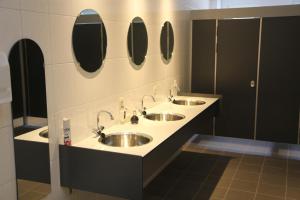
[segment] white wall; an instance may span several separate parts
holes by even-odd
[[[16,182],[15,178],[14,157],[14,153],[12,135],[12,133],[11,108],[10,104],[0,104],[0,199],[12,199],[12,200],[16,199]]]
[[[60,188],[58,146],[61,135],[61,123],[63,116],[72,119],[73,142],[76,142],[92,134],[90,129],[95,127],[96,112],[101,109],[107,109],[117,116],[118,101],[119,97],[123,96],[130,110],[138,109],[142,95],[153,93],[153,86],[157,87],[157,96],[159,100],[163,101],[172,82],[175,78],[183,91],[188,89],[189,60],[189,37],[190,25],[189,21],[190,13],[186,11],[173,11],[176,7],[174,1],[170,0],[58,0],[0,0],[0,50],[8,54],[13,44],[21,38],[31,38],[39,44],[44,54],[45,60],[47,95],[50,138],[50,155],[52,187],[52,191],[47,199],[67,199],[71,197]],[[73,56],[71,40],[72,29],[77,15],[84,9],[95,9],[104,21],[107,31],[108,41],[107,56],[101,69],[91,75],[87,73],[77,66]],[[10,105],[8,103],[5,108],[0,108],[1,113],[0,152],[1,159],[0,168],[0,199],[15,199],[16,195],[12,138]],[[144,20],[147,28],[149,41],[148,52],[142,68],[138,70],[134,69],[128,57],[126,40],[129,23],[135,16],[141,16]],[[173,57],[170,63],[166,64],[162,61],[159,44],[161,27],[166,20],[171,21],[174,30],[175,42]],[[104,122],[105,127],[118,122],[116,121],[109,123]],[[78,194],[80,198],[84,198],[85,194]],[[76,199],[76,194],[71,196]]]

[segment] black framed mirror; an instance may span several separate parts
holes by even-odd
[[[174,48],[174,34],[172,24],[168,21],[166,21],[163,26],[161,31],[160,42],[160,46],[162,55],[165,61],[170,61]]]
[[[144,62],[148,47],[148,39],[147,30],[144,22],[142,18],[138,17],[136,17],[131,21],[128,32],[127,39],[128,52],[132,62],[136,65],[140,65]]]
[[[18,189],[18,199],[41,199],[47,196],[51,189],[50,182],[50,169],[48,132],[47,113],[46,88],[44,61],[44,57],[41,49],[37,43],[30,39],[21,39],[14,44],[9,53],[9,61],[11,74],[12,100],[13,131],[14,137],[15,164]]]
[[[84,9],[77,18],[73,27],[72,40],[74,54],[81,68],[86,71],[91,73],[96,71],[101,68],[104,58],[105,60],[107,45],[107,39],[106,30],[103,22],[101,18],[97,12],[91,9]]]

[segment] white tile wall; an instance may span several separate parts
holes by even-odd
[[[13,137],[11,119],[11,111],[10,104],[3,104],[1,105],[0,106],[0,199],[10,199],[14,200],[16,195],[16,186],[15,177],[14,162]]]
[[[189,38],[188,29],[189,12],[173,12],[173,1],[147,0],[67,0],[63,1],[55,0],[0,0],[0,26],[5,28],[0,28],[0,50],[8,53],[12,45],[21,38],[29,38],[38,43],[44,53],[45,63],[46,83],[49,121],[52,192],[46,199],[68,199],[69,195],[64,192],[60,186],[59,175],[58,144],[62,134],[62,118],[67,117],[72,119],[73,141],[78,141],[92,134],[89,130],[95,126],[95,117],[98,110],[102,109],[111,110],[117,117],[119,96],[123,96],[130,111],[139,108],[141,97],[145,94],[151,94],[155,85],[158,87],[157,97],[164,101],[168,88],[175,78],[183,89],[187,83],[187,75],[189,60],[186,58]],[[101,69],[92,74],[84,72],[78,65],[73,56],[71,39],[73,25],[78,14],[85,9],[93,9],[97,11],[104,21],[107,31],[108,43],[107,56]],[[1,156],[1,161],[0,180],[0,199],[15,199],[14,177],[14,170],[10,173],[3,173],[7,168],[14,169],[11,130],[11,122],[6,118],[11,118],[9,109],[0,106],[1,115],[0,120],[0,125],[7,128],[1,129],[1,144],[0,149],[5,155]],[[128,57],[127,48],[127,34],[130,21],[137,16],[143,17],[147,27],[149,42],[148,53],[142,67],[137,70]],[[161,59],[159,43],[161,27],[165,20],[172,21],[175,32],[175,43],[174,58],[167,66]],[[102,120],[107,127],[118,121]],[[82,197],[86,195],[79,192],[78,197]],[[72,198],[76,198],[76,194]]]
[[[6,127],[10,125],[11,125],[11,109],[10,104],[0,104],[0,127]]]
[[[1,128],[0,131],[1,131],[0,136],[0,149],[1,147],[0,156],[1,160],[0,165],[0,175],[1,179],[0,181],[0,185],[2,185],[8,182],[11,182],[15,176],[14,171],[15,170],[7,170],[12,166],[13,166],[14,159],[12,155],[14,154],[13,152],[12,131],[12,127],[10,126],[6,126],[8,127]]]
[[[54,15],[50,15],[50,24],[51,50],[53,53],[53,63],[57,64],[58,63],[68,63],[73,62],[73,55],[71,35],[72,35],[72,31],[76,18],[72,16]]]
[[[25,11],[21,11],[22,23],[22,37],[24,38],[28,38],[33,40],[39,45],[43,52],[44,56],[45,63],[48,64],[52,63],[51,60],[51,55],[50,38],[49,19],[49,15],[46,13],[42,13]]]
[[[21,38],[21,17],[19,11],[9,9],[5,9],[0,7],[0,35],[1,39],[0,46],[0,51],[6,52],[7,56],[10,50],[10,49],[16,41],[20,38]]]
[[[0,7],[7,8],[16,9],[20,8],[20,0],[0,0]]]
[[[22,10],[26,10],[38,12],[48,13],[49,9],[48,0],[20,0],[21,2],[21,8]]]
[[[13,181],[5,183],[5,184],[0,186],[0,199],[7,200],[15,200],[17,199],[16,188],[16,183],[14,179]]]

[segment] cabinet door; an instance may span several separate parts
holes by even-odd
[[[299,114],[300,90],[300,16],[295,17],[284,17],[264,18],[262,25],[262,34],[260,66],[259,92],[258,97],[257,130],[257,139],[281,142],[297,143],[298,137]]]
[[[217,74],[216,83],[217,93],[223,95],[222,108],[220,114],[216,119],[216,135],[225,136],[244,138],[254,138],[255,107],[256,97],[256,87],[251,85],[251,81],[254,81],[254,85],[257,75],[257,70],[259,39],[260,19],[225,19],[218,22],[218,38],[217,61]]]
[[[214,83],[215,53],[216,31],[216,20],[212,19],[213,20],[193,20],[192,43],[192,92],[199,93],[207,93],[214,94]],[[198,125],[199,129],[199,133],[204,134],[213,134],[213,120],[210,116],[209,118],[200,120]]]

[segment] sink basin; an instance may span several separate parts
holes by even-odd
[[[50,137],[48,135],[48,129],[41,131],[39,134],[40,137],[46,138]]]
[[[116,147],[128,147],[141,146],[146,144],[152,141],[152,137],[148,135],[141,133],[124,132],[120,132],[118,133],[114,133],[106,135],[104,139],[99,138],[99,142],[106,145]]]
[[[180,120],[185,118],[185,116],[180,114],[176,114],[164,113],[152,113],[145,115],[145,118],[150,120],[157,121],[175,121]]]
[[[206,103],[205,101],[197,100],[187,100],[181,99],[177,99],[172,101],[173,104],[182,105],[186,105],[190,106],[197,105],[202,105]]]

